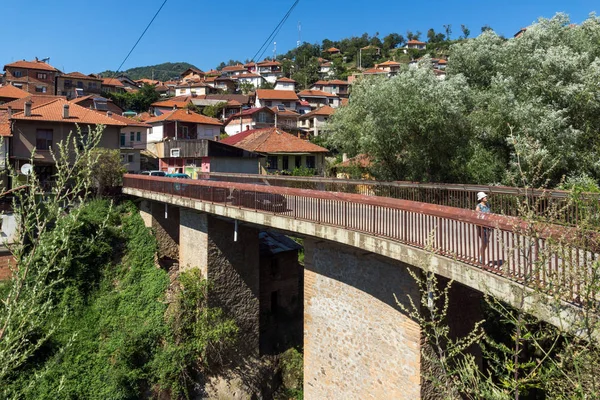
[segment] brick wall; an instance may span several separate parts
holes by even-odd
[[[393,294],[405,303],[408,295],[419,298],[418,287],[408,272],[405,264],[373,255],[352,247],[305,239],[304,314],[304,394],[307,399],[415,399],[421,398],[420,371],[421,367],[420,344],[421,339],[420,328],[417,323],[398,309]]]

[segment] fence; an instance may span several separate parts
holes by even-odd
[[[547,291],[559,292],[566,300],[579,303],[590,297],[588,282],[596,282],[599,242],[596,234],[582,233],[572,228],[525,221],[514,217],[478,213],[474,211],[413,201],[353,194],[242,183],[201,180],[180,180],[168,178],[133,175],[124,175],[124,187],[195,199],[207,202],[248,209],[360,232],[425,249],[492,272],[522,283],[542,288]]]
[[[482,191],[488,194],[494,213],[510,216],[522,216],[525,212],[558,223],[572,225],[584,220],[600,224],[597,217],[600,213],[600,198],[595,194],[579,194],[575,198],[570,192],[562,190],[545,190],[498,186],[407,182],[402,181],[390,182],[326,178],[224,173],[204,173],[198,178],[216,181],[223,181],[245,183],[256,183],[274,186],[358,194],[415,201],[473,210],[477,204],[476,193]]]

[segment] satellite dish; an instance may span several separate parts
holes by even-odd
[[[30,175],[31,172],[33,167],[31,164],[27,163],[25,164],[23,164],[20,170],[23,175]]]

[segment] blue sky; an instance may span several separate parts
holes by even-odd
[[[551,17],[557,12],[566,12],[574,23],[582,22],[593,11],[600,11],[600,3],[596,0],[549,0],[457,1],[447,0],[374,2],[347,0],[301,0],[276,38],[278,54],[295,47],[298,36],[297,25],[301,23],[302,41],[321,43],[322,39],[338,40],[345,37],[379,33],[381,37],[393,32],[404,34],[408,30],[425,32],[430,28],[443,32],[443,24],[452,24],[453,37],[460,35],[460,24],[466,24],[474,35],[479,34],[481,26],[490,25],[497,33],[510,36],[539,17]],[[117,68],[164,0],[104,0],[100,2],[85,0],[29,0],[25,6],[19,1],[2,2],[0,66],[17,60],[50,57],[50,64],[66,72],[80,71],[87,74]],[[204,70],[214,68],[221,61],[232,59],[244,60],[253,56],[292,4],[293,0],[236,1],[169,0],[123,68],[151,65],[166,62],[189,62]],[[264,55],[272,55],[273,44]]]

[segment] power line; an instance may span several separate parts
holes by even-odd
[[[266,50],[265,46],[275,37],[283,25],[287,20],[293,10],[299,2],[299,0],[296,0],[284,16],[277,26],[276,26],[268,37],[259,49],[252,58],[251,61],[255,61],[256,57],[260,52],[261,54],[261,58],[262,56]]]
[[[116,71],[114,76],[116,76],[121,69],[121,68],[127,60],[132,53],[147,31],[166,3],[169,0],[164,0],[164,1],[160,7],[146,27],[140,36],[127,55]]]

